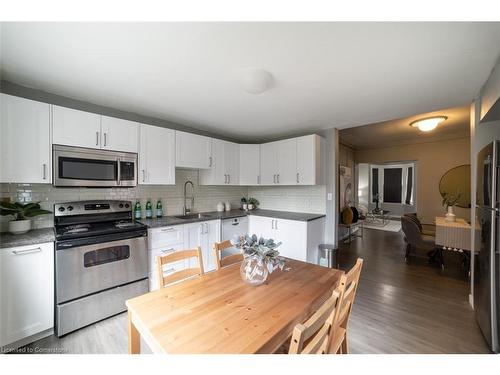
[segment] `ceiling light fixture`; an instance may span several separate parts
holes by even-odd
[[[241,83],[244,90],[249,93],[254,94],[260,94],[264,92],[270,88],[273,82],[273,78],[271,74],[267,71],[260,69],[247,69],[244,73],[242,77]]]
[[[419,119],[414,121],[410,123],[410,126],[417,128],[421,131],[424,132],[428,132],[434,130],[441,122],[445,121],[449,117],[445,116],[433,116],[435,117],[431,117]]]

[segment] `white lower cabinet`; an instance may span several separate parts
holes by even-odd
[[[202,252],[204,271],[209,272],[216,269],[215,260],[212,248],[214,242],[219,242],[220,240],[221,227],[220,220],[213,220],[211,221],[201,222],[184,225],[184,243],[187,249],[192,249],[200,246]],[[195,260],[190,260],[190,262],[195,262]],[[194,264],[190,265],[194,267]]]
[[[324,240],[324,218],[308,221],[300,221],[280,219],[250,215],[249,220],[249,234],[255,234],[259,237],[270,238],[282,243],[278,248],[278,250],[282,256],[293,259],[313,263],[317,263],[317,248]]]
[[[148,233],[149,276],[150,290],[155,290],[159,287],[156,263],[156,256],[164,255],[183,250],[189,250],[200,246],[202,251],[204,271],[207,272],[215,270],[215,259],[213,255],[212,247],[214,242],[220,242],[221,225],[220,220],[212,220],[210,221],[201,222],[150,229]],[[186,268],[197,267],[197,260],[193,259],[184,260],[164,266],[164,276],[176,272]]]
[[[0,249],[0,347],[9,345],[51,329],[54,324],[54,247],[52,242],[33,245]]]

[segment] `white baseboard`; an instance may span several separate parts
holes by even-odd
[[[469,294],[469,304],[471,305],[472,309],[474,309],[473,296],[472,294]]]

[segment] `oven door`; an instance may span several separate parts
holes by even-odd
[[[128,239],[62,249],[56,251],[56,299],[58,304],[121,285],[147,278],[148,274],[147,263],[147,237],[136,237]]]
[[[68,146],[54,145],[53,150],[54,186],[73,187],[114,187],[125,186],[127,187],[136,186],[136,174],[137,154],[88,149]],[[123,183],[120,181],[123,177]]]

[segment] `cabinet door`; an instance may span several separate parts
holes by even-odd
[[[272,185],[276,184],[277,166],[277,157],[276,146],[277,142],[272,142],[270,143],[266,143],[261,145],[260,150],[260,161],[261,183],[263,185]]]
[[[260,185],[260,145],[256,144],[239,144],[239,185]]]
[[[296,157],[297,163],[296,183],[300,185],[312,185],[316,184],[316,161],[320,159],[316,154],[317,147],[316,146],[316,135],[311,135],[297,138],[297,153]]]
[[[289,220],[275,219],[274,226],[274,235],[272,238],[277,242],[283,242],[278,248],[278,250],[282,256],[297,260],[303,261],[307,261],[307,222],[295,221]]]
[[[164,185],[175,184],[175,133],[173,130],[149,125],[140,124],[140,143],[139,158],[139,167],[138,178],[139,184],[148,185]]]
[[[266,239],[270,238],[274,238],[274,219],[265,217],[250,215],[249,218],[249,235],[255,234],[258,238],[263,237]]]
[[[203,252],[203,243],[207,241],[205,237],[203,236],[206,229],[204,222],[196,222],[198,223],[184,224],[184,246],[186,250],[190,249],[194,249],[199,246],[202,247],[202,254]],[[196,259],[189,259],[188,263],[190,267],[196,267]],[[204,268],[206,267],[206,260],[203,258]]]
[[[50,127],[50,105],[9,95],[1,94],[0,151],[1,155],[0,162],[0,182],[35,183],[51,183],[51,150]]]
[[[199,169],[206,169],[210,168],[211,160],[211,140],[210,138],[194,134],[178,131],[176,131],[176,166],[179,167]]]
[[[294,138],[277,142],[277,156],[278,170],[277,183],[281,185],[295,185],[296,183],[297,163],[296,165],[297,151],[297,140]]]
[[[229,142],[225,142],[225,161],[227,177],[227,184],[232,185],[239,185],[239,145],[235,143]]]
[[[0,347],[17,341],[52,328],[54,321],[54,252],[53,243],[40,244],[0,250]]]
[[[112,117],[102,116],[101,125],[102,148],[104,149],[127,152],[138,153],[138,123]]]
[[[225,145],[227,142],[217,139],[211,139],[211,149],[210,168],[200,170],[200,185],[222,185],[227,184],[227,178],[225,153],[226,149]]]
[[[204,233],[204,237],[202,249],[202,252],[204,260],[204,264],[205,272],[209,272],[216,269],[215,258],[213,252],[213,246],[215,242],[220,242],[221,232],[221,225],[220,220],[212,220],[204,223],[205,228]]]
[[[52,106],[53,126],[53,143],[63,145],[91,148],[95,148],[100,149],[102,140],[101,137],[101,116],[97,114],[56,106]]]

